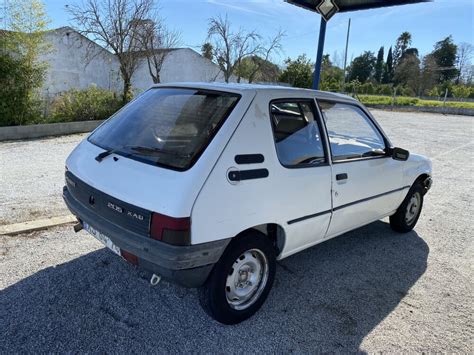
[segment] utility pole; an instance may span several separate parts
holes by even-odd
[[[349,18],[348,22],[348,26],[346,42],[345,52],[344,65],[343,72],[344,76],[343,79],[343,83],[345,83],[346,79],[346,73],[347,61],[348,49],[350,32],[351,22],[351,18]]]

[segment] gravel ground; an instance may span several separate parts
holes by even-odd
[[[432,157],[434,165],[434,186],[426,197],[424,211],[414,232],[403,235],[392,232],[386,221],[380,221],[321,244],[280,262],[274,287],[266,303],[255,317],[236,326],[223,326],[210,319],[199,307],[196,291],[182,288],[163,281],[157,287],[150,287],[144,275],[107,250],[84,232],[74,234],[69,226],[13,237],[0,237],[0,352],[212,352],[304,352],[438,352],[473,353],[473,291],[472,268],[473,253],[472,230],[474,122],[472,117],[373,111],[395,145]],[[63,159],[79,138],[71,136],[58,139],[0,144],[3,168],[8,161],[8,184],[10,192],[1,191],[1,215],[7,215],[4,209],[18,199],[28,205],[24,187],[16,192],[16,182],[26,175],[41,176],[43,167],[49,169],[41,191],[49,193],[47,199],[29,183],[25,188],[43,201],[57,200],[55,186],[62,187]],[[47,154],[35,160],[35,171],[22,172],[16,161],[27,162],[25,151]],[[61,141],[61,157],[48,160],[54,167],[44,165],[57,141]],[[8,150],[24,157],[17,160],[3,155]],[[10,173],[16,171],[16,180]]]
[[[86,134],[79,134],[46,139],[0,143],[0,194],[0,225],[16,223],[48,217],[65,215],[69,213],[62,200],[62,188],[64,184],[64,178],[65,160],[71,151]]]

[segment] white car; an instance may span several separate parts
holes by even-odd
[[[426,158],[394,147],[370,113],[358,101],[343,95],[293,88],[251,85],[181,83],[154,86],[116,113],[76,147],[67,160],[64,200],[79,222],[75,230],[85,229],[126,260],[159,276],[189,287],[200,287],[200,300],[206,311],[219,322],[230,324],[237,323],[253,315],[265,301],[274,282],[276,261],[346,232],[388,216],[393,230],[406,233],[414,227],[420,215],[424,195],[431,186],[431,162]]]

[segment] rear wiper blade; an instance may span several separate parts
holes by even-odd
[[[118,150],[116,149],[109,149],[97,155],[95,158],[96,161],[100,162],[105,158],[110,155],[116,152]]]
[[[125,147],[128,148],[132,150],[140,153],[147,154],[161,153],[167,155],[171,155],[181,157],[188,157],[192,156],[189,154],[184,154],[170,151],[164,150],[157,148],[148,147],[140,146],[129,146]]]
[[[132,154],[123,153],[121,150],[125,147],[119,147],[121,148],[108,149],[101,153],[96,156],[95,159],[96,161],[100,162],[108,156],[115,153],[120,153],[120,155],[122,155],[126,157],[128,157]]]

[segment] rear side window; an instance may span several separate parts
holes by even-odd
[[[314,105],[310,100],[306,101],[280,101],[275,101],[270,104],[270,109],[273,131],[277,154],[281,164],[287,167],[299,167],[319,165],[326,162],[324,147],[321,135],[321,131],[314,113]]]
[[[147,91],[129,104],[96,130],[89,138],[90,142],[101,147],[140,161],[165,166],[179,170],[185,170],[189,168],[204,150],[239,100],[240,96],[235,94],[184,88],[155,88]]]
[[[337,161],[362,158],[367,157],[379,157],[386,151],[385,142],[383,137],[369,117],[359,108],[353,105],[327,101],[319,101],[322,114],[326,124],[333,160]]]

